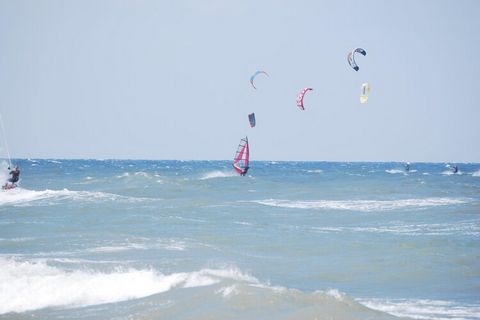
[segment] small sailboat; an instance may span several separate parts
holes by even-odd
[[[249,148],[248,137],[242,138],[239,144],[232,164],[234,168],[240,175],[245,176],[249,168]]]

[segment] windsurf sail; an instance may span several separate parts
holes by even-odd
[[[255,127],[256,123],[255,115],[256,114],[252,113],[248,115],[248,117],[250,125],[252,128]]]
[[[249,168],[249,148],[248,137],[242,138],[239,144],[232,164],[234,168],[240,175],[244,176],[247,172]]]

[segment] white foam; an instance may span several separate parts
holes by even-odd
[[[35,238],[29,237],[21,237],[19,238],[0,238],[0,242],[4,241],[5,242],[25,242],[35,240]]]
[[[420,319],[437,320],[450,319],[463,320],[478,319],[480,315],[480,305],[466,304],[461,305],[451,301],[421,299],[417,300],[409,299],[359,299],[357,301],[372,309],[373,309],[385,312],[395,316],[404,317],[409,317],[415,319]]]
[[[145,249],[145,247],[137,244],[130,244],[132,245],[124,246],[105,246],[92,248],[87,251],[92,252],[103,252],[107,253],[112,252],[118,252],[130,250],[135,249]]]
[[[307,170],[308,173],[319,173],[317,174],[323,173],[323,170],[319,169],[315,169],[317,170]]]
[[[244,225],[251,226],[252,224],[253,223],[242,221],[236,221],[234,222],[235,224]]]
[[[402,170],[395,169],[389,169],[391,170],[386,170],[384,171],[390,174],[407,174]]]
[[[345,294],[336,289],[330,289],[322,292],[325,293],[325,294],[334,298],[339,301],[343,301],[345,298]]]
[[[435,206],[444,206],[468,203],[467,199],[453,198],[424,198],[422,199],[410,199],[388,200],[345,200],[341,201],[335,200],[307,200],[303,201],[299,200],[285,200],[271,199],[252,201],[253,202],[268,206],[289,208],[308,209],[324,209],[347,210],[368,212],[377,211],[385,211],[401,209],[417,209]]]
[[[472,174],[473,177],[480,177],[480,170],[478,170],[473,173]]]
[[[204,180],[218,178],[223,178],[234,177],[238,175],[231,171],[220,171],[216,170],[218,171],[212,171],[205,174],[200,178],[200,180]]]
[[[124,178],[130,176],[129,172],[125,172],[122,174],[115,177],[119,178]]]
[[[220,294],[224,297],[227,297],[238,294],[239,292],[236,285],[231,285],[233,286],[223,287],[216,291],[216,294]]]
[[[0,192],[0,205],[27,205],[31,202],[44,200],[57,201],[65,200],[84,201],[91,201],[95,202],[100,200],[115,201],[119,200],[136,201],[151,200],[148,198],[141,198],[127,197],[109,193],[84,191],[72,191],[67,189],[59,190],[51,190],[47,189],[42,191],[29,190],[18,187],[4,192]]]
[[[405,225],[390,225],[371,227],[313,227],[312,229],[318,232],[325,233],[351,232],[368,233],[390,233],[398,235],[418,236],[420,235],[425,236],[448,235],[460,234],[465,235],[480,236],[480,226],[475,222],[470,222],[458,222],[454,224],[427,224]]]
[[[244,274],[237,269],[208,269],[187,273],[176,273],[165,275],[153,269],[145,269],[141,270],[129,268],[125,269],[120,268],[110,272],[102,272],[90,270],[81,270],[71,271],[51,266],[43,262],[31,262],[0,258],[0,314],[12,312],[22,312],[49,307],[77,307],[116,302],[140,298],[167,291],[176,287],[185,288],[211,285],[226,279],[248,282],[258,282],[255,278]]]
[[[452,171],[450,171],[446,170],[448,171],[444,171],[440,174],[448,176],[455,175],[462,175],[465,174],[461,171],[459,169],[456,173]]]

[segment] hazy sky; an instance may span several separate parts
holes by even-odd
[[[241,138],[248,134],[252,160],[400,161],[480,162],[480,0],[415,1],[225,0],[126,1],[112,0],[44,1],[0,0],[0,104],[12,156],[26,158],[231,159]],[[359,71],[355,72],[347,63],[347,53],[355,47],[363,47],[368,55],[358,57]],[[296,94],[307,85],[315,89],[305,97],[305,111],[300,111],[295,104]],[[358,102],[362,82],[369,82],[372,88],[369,101],[364,106]],[[257,70],[266,70],[271,77],[259,77],[256,91],[250,86],[249,77]],[[255,111],[258,127],[249,128],[247,114]]]

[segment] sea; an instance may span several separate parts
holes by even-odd
[[[447,163],[411,163],[409,172],[399,162],[311,162],[253,161],[245,178],[236,174],[229,161],[172,161],[17,159],[22,174],[18,189],[0,192],[0,319],[371,319],[480,319],[480,164],[460,163],[456,174]]]

